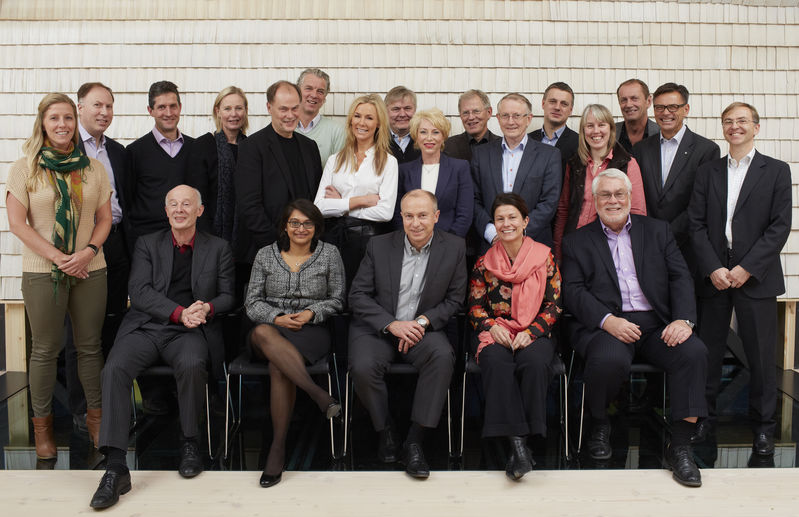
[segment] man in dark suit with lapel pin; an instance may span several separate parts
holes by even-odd
[[[775,371],[775,353],[777,321],[776,297],[785,292],[780,253],[790,233],[792,205],[790,168],[786,163],[761,154],[755,148],[754,139],[759,131],[759,116],[754,106],[736,101],[726,108],[721,115],[724,138],[729,144],[729,155],[704,164],[697,173],[694,194],[688,209],[692,247],[697,260],[696,288],[699,299],[699,333],[709,349],[707,395],[709,417],[698,425],[695,441],[702,441],[714,428],[717,412],[716,404],[732,310],[737,315],[738,331],[750,367],[749,406],[750,423],[754,434],[753,453],[770,456],[774,451],[775,414],[777,398]]]
[[[415,92],[403,86],[396,86],[387,92],[384,100],[388,113],[390,133],[390,151],[400,164],[417,159],[421,153],[419,149],[414,146],[414,141],[410,134],[410,121],[417,110],[417,100]]]
[[[690,250],[687,209],[694,187],[696,171],[702,164],[719,157],[720,151],[717,144],[691,131],[684,123],[690,108],[688,103],[689,93],[686,87],[672,83],[665,83],[654,92],[654,113],[660,132],[636,144],[633,149],[633,155],[640,166],[646,200],[647,215],[669,222],[676,241],[690,269],[694,269],[693,255]]]
[[[445,142],[443,152],[451,157],[464,160],[470,163],[474,148],[500,138],[488,129],[488,122],[492,116],[492,108],[488,96],[481,90],[471,89],[460,95],[458,103],[459,115],[465,131],[457,135],[450,136]]]
[[[257,251],[275,241],[279,232],[277,228],[284,206],[291,201],[300,198],[313,200],[322,175],[322,165],[317,144],[309,138],[294,131],[299,121],[301,94],[297,85],[287,81],[277,81],[267,89],[267,108],[271,118],[270,125],[253,134],[240,144],[235,181],[237,208],[239,219],[237,247],[234,251],[237,264],[237,295],[243,290],[243,284],[249,281],[250,270]]]
[[[640,79],[632,78],[621,83],[617,89],[617,99],[622,112],[623,120],[616,123],[616,129],[617,141],[628,153],[632,154],[633,145],[659,132],[659,127],[655,121],[648,118],[648,110],[652,104],[652,96],[646,83]]]
[[[567,125],[568,118],[572,113],[574,105],[574,93],[571,87],[565,82],[556,82],[549,85],[543,94],[542,105],[544,120],[542,129],[534,131],[529,135],[532,139],[560,149],[561,155],[561,181],[562,183],[567,161],[577,153],[579,138],[577,133],[570,129]]]
[[[462,238],[433,228],[439,216],[435,195],[421,189],[408,192],[400,201],[404,229],[372,238],[351,287],[349,300],[352,317],[349,336],[349,362],[355,390],[370,415],[374,429],[379,433],[378,457],[384,462],[397,461],[397,440],[388,407],[388,397],[384,376],[389,363],[400,361],[412,364],[419,372],[412,408],[410,429],[400,458],[410,476],[422,479],[429,477],[429,469],[422,447],[425,429],[437,427],[446,398],[454,364],[454,352],[445,332],[446,325],[461,307],[466,293],[465,245]]]
[[[530,101],[521,94],[511,93],[502,98],[498,104],[497,115],[503,137],[475,149],[471,164],[472,177],[474,182],[475,205],[474,226],[477,233],[482,237],[481,253],[486,251],[494,242],[497,235],[489,210],[496,196],[504,192],[513,192],[519,194],[530,208],[529,223],[526,230],[526,235],[543,244],[553,246],[551,224],[555,213],[562,185],[561,156],[557,148],[537,142],[530,138],[526,131],[532,118]]]
[[[701,475],[693,459],[690,441],[698,418],[707,415],[702,389],[706,376],[707,354],[705,346],[693,333],[696,310],[692,279],[667,223],[644,216],[630,215],[632,186],[625,173],[617,169],[606,169],[594,179],[591,187],[599,219],[565,236],[563,244],[563,297],[566,306],[576,320],[570,327],[572,347],[584,358],[585,403],[592,419],[592,433],[587,445],[590,456],[595,459],[611,458],[610,426],[605,408],[615,399],[623,382],[628,379],[631,363],[636,355],[666,371],[671,401],[672,437],[664,455],[676,481],[686,486],[701,487]]]
[[[103,414],[100,432],[100,445],[107,458],[107,469],[90,504],[93,508],[106,508],[116,503],[120,495],[130,490],[130,475],[126,462],[130,423],[131,388],[134,379],[148,367],[161,361],[173,368],[177,386],[182,440],[179,474],[187,479],[202,473],[203,463],[199,450],[200,436],[200,417],[206,392],[209,362],[220,378],[224,353],[220,315],[234,307],[232,257],[227,241],[196,230],[196,221],[203,211],[199,190],[180,184],[166,195],[165,206],[170,228],[140,237],[134,251],[129,285],[131,304],[118,333],[116,342],[102,372]]]

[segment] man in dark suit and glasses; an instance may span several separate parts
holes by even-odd
[[[396,461],[396,436],[389,413],[387,392],[384,376],[389,363],[400,361],[412,364],[419,372],[412,408],[410,429],[400,458],[410,476],[422,479],[429,477],[429,469],[422,447],[425,429],[437,427],[446,398],[454,364],[453,344],[449,342],[445,330],[450,318],[461,308],[466,291],[465,245],[463,239],[449,233],[434,229],[439,214],[435,195],[420,189],[407,192],[401,200],[401,213],[404,229],[372,238],[352,284],[349,300],[352,317],[349,338],[349,362],[355,390],[370,415],[374,429],[379,433],[378,457],[384,462]]]
[[[535,141],[528,136],[527,131],[532,118],[530,101],[521,94],[511,93],[502,98],[498,104],[497,115],[503,137],[474,149],[471,167],[474,184],[475,204],[474,226],[477,233],[483,237],[481,253],[486,251],[493,243],[497,234],[489,211],[496,195],[505,192],[518,193],[525,201],[530,211],[526,234],[536,241],[549,246],[553,245],[551,225],[557,206],[562,184],[561,157],[559,149]]]
[[[169,190],[165,202],[170,228],[140,237],[134,251],[129,285],[131,306],[122,323],[114,346],[102,372],[103,416],[100,431],[100,445],[107,458],[106,471],[90,503],[93,508],[106,508],[116,503],[120,495],[130,490],[130,475],[126,462],[130,425],[131,388],[134,379],[148,367],[162,361],[173,368],[177,386],[182,440],[179,474],[188,479],[202,473],[203,463],[199,450],[200,422],[205,394],[209,362],[220,379],[224,350],[220,314],[233,309],[233,263],[228,244],[222,239],[196,230],[196,222],[203,210],[199,191],[183,184]]]
[[[707,351],[703,343],[692,333],[696,316],[692,279],[667,223],[646,216],[630,215],[632,185],[626,174],[617,169],[606,169],[594,179],[591,187],[599,219],[565,236],[563,244],[563,296],[566,307],[577,320],[571,325],[572,347],[583,357],[586,404],[592,419],[592,432],[587,444],[589,455],[595,459],[611,458],[610,425],[605,408],[615,399],[623,382],[628,379],[632,361],[636,355],[666,371],[671,401],[672,437],[664,455],[676,481],[685,486],[701,487],[701,475],[693,459],[690,442],[697,419],[707,414],[702,388],[706,378]]]
[[[654,92],[654,106],[655,118],[660,128],[660,132],[638,143],[633,149],[633,155],[640,166],[646,200],[647,215],[669,222],[676,241],[690,269],[694,269],[693,255],[690,250],[687,209],[694,187],[696,172],[701,164],[719,158],[720,152],[717,144],[691,131],[684,122],[689,112],[689,95],[687,87],[673,83],[665,83]]]
[[[750,423],[754,434],[753,453],[770,456],[774,451],[775,413],[777,399],[775,353],[777,321],[776,296],[785,292],[780,253],[790,233],[792,205],[790,168],[786,163],[761,154],[755,148],[754,140],[760,129],[758,111],[749,104],[736,102],[729,105],[721,114],[724,137],[729,144],[729,155],[709,162],[699,169],[688,213],[690,219],[691,243],[697,260],[696,288],[699,299],[699,333],[709,349],[707,395],[709,418],[700,423],[694,441],[702,441],[715,426],[717,413],[716,401],[721,381],[722,367],[732,311],[736,314],[738,330],[750,367],[749,406]]]

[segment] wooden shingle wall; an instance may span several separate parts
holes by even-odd
[[[761,131],[756,145],[761,152],[790,162],[794,173],[794,230],[783,253],[788,297],[799,298],[799,108],[796,95],[799,78],[799,9],[794,1],[645,2],[629,1],[367,0],[170,0],[104,1],[96,0],[2,0],[0,8],[0,300],[20,299],[21,245],[8,231],[4,184],[10,163],[20,156],[23,140],[30,135],[37,103],[48,91],[74,93],[84,81],[103,81],[116,92],[115,119],[107,134],[127,144],[151,129],[152,123],[146,112],[146,91],[152,82],[168,78],[182,90],[183,111],[180,127],[186,134],[198,136],[214,128],[209,112],[217,91],[232,83],[248,91],[251,132],[266,125],[265,90],[275,79],[295,80],[301,70],[312,65],[325,69],[332,77],[332,92],[323,111],[330,116],[343,117],[352,98],[365,92],[383,92],[400,83],[418,92],[420,109],[438,105],[451,118],[455,133],[463,130],[457,115],[457,94],[472,87],[485,90],[495,103],[505,92],[518,91],[531,96],[536,116],[530,130],[541,126],[540,94],[550,82],[567,81],[577,93],[571,127],[576,130],[580,111],[587,103],[600,102],[620,116],[614,93],[618,83],[633,76],[645,80],[653,90],[666,80],[685,84],[691,92],[689,127],[725,146],[719,120],[721,109],[735,99],[750,102],[761,111]]]

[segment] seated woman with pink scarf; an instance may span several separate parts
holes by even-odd
[[[497,231],[497,238],[486,254],[477,260],[470,278],[469,316],[479,339],[475,356],[481,369],[485,400],[483,437],[508,436],[510,452],[505,475],[516,481],[532,469],[534,463],[527,441],[528,435],[546,435],[546,403],[547,389],[552,377],[550,366],[556,347],[549,334],[562,311],[561,294],[561,277],[550,248],[523,235],[528,222],[528,209],[522,197],[513,193],[497,195],[492,207],[493,221]]]

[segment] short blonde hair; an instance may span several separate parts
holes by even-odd
[[[222,130],[221,120],[217,113],[223,99],[229,95],[238,95],[243,99],[245,111],[243,123],[241,129],[242,134],[246,134],[249,125],[248,120],[248,102],[245,94],[243,90],[235,86],[228,86],[221,91],[217,96],[214,102],[212,110],[212,115],[218,132]]]
[[[440,109],[436,108],[419,111],[415,113],[410,122],[410,133],[411,137],[414,141],[414,147],[419,148],[418,141],[418,131],[422,121],[426,120],[430,123],[443,134],[443,140],[447,139],[451,130],[451,124]]]

